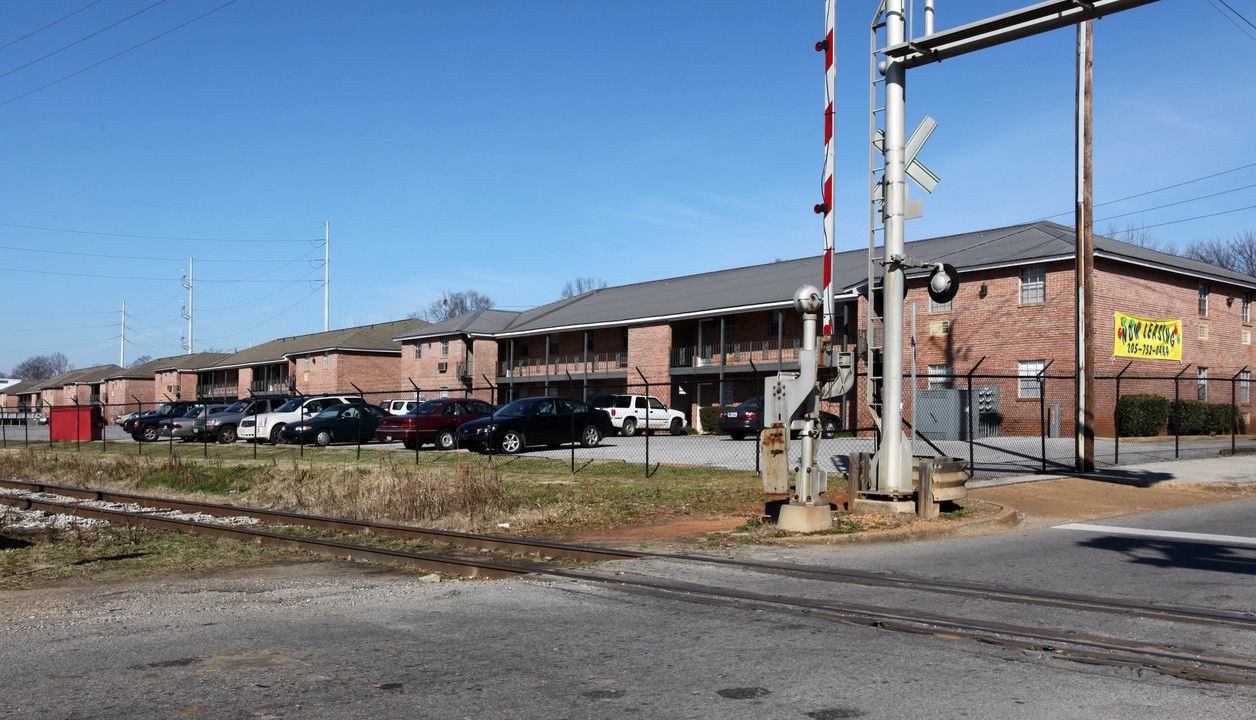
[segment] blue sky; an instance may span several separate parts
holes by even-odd
[[[824,32],[822,0],[637,0],[632,3],[235,0],[135,0],[47,0],[0,4],[0,138],[0,281],[8,301],[0,308],[0,373],[32,355],[63,351],[77,367],[118,361],[122,302],[128,307],[126,358],[180,354],[187,259],[195,257],[195,350],[230,349],[323,329],[321,246],[325,220],[331,226],[331,328],[401,319],[448,291],[476,289],[507,309],[526,309],[557,299],[565,281],[588,275],[616,285],[818,254],[823,243],[818,203],[822,162],[823,58],[813,48]],[[1256,156],[1253,28],[1209,0],[1164,0],[1096,22],[1095,199],[1098,231],[1143,226],[1156,240],[1180,244],[1256,229],[1254,194]],[[1066,29],[909,72],[908,123],[928,113],[941,123],[920,157],[943,181],[906,232],[909,240],[1049,218],[1072,225],[1074,30]],[[842,0],[839,19],[838,250],[867,247],[868,26],[877,3]],[[939,30],[1032,4],[1003,0],[937,0]],[[1256,0],[1228,0],[1234,9],[1256,20]],[[1111,201],[1220,173],[1215,177],[1118,203]]]

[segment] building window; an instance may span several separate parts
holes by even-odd
[[[780,334],[783,322],[783,310],[775,310],[770,313],[768,333],[770,337],[775,338]]]
[[[330,357],[329,352],[324,352],[323,358],[324,360],[325,367],[329,366],[330,362]]]
[[[307,356],[305,359],[305,370],[309,370],[311,365],[311,358]]]
[[[1241,301],[1242,301],[1241,309],[1242,313],[1242,322],[1247,323],[1251,321],[1250,316],[1251,292],[1243,292]]]
[[[449,392],[447,387],[441,387],[439,398],[445,398],[449,397]]]
[[[1018,361],[1019,397],[1024,398],[1041,398],[1042,380],[1045,368],[1045,360],[1035,360],[1033,361]]]
[[[735,336],[735,316],[729,316],[723,317],[723,340],[726,342],[731,342]]]
[[[953,375],[952,366],[948,364],[928,365],[928,389],[951,389],[953,386]]]
[[[414,347],[414,359],[422,359],[422,347],[421,343],[416,343]]]
[[[952,301],[948,301],[944,303],[939,303],[930,298],[930,312],[950,312],[952,309]]]
[[[1242,404],[1248,404],[1250,401],[1250,371],[1244,370],[1239,373],[1239,402]]]
[[[1022,269],[1020,275],[1020,304],[1045,303],[1045,269],[1041,266],[1033,266]]]
[[[622,329],[621,342],[621,350],[627,350],[629,345],[629,332],[627,327]]]
[[[730,382],[721,383],[721,404],[727,406],[734,405],[734,384]]]
[[[1198,317],[1208,317],[1208,299],[1210,291],[1210,287],[1208,283],[1202,282],[1199,285],[1198,312]]]
[[[1207,384],[1208,368],[1204,367],[1199,367],[1197,371],[1197,399],[1201,402],[1207,402]]]
[[[446,338],[441,341],[441,357],[449,357],[449,342]]]
[[[548,336],[548,341],[547,348],[550,355],[554,356],[558,355],[560,346],[559,341],[559,333],[553,333]]]

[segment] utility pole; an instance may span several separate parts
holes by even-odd
[[[119,366],[125,368],[125,330],[126,308],[126,301],[122,300],[122,307],[121,333],[120,346],[120,355]]]
[[[1087,20],[1077,26],[1076,217],[1076,250],[1075,254],[1077,371],[1076,380],[1075,469],[1080,472],[1094,471],[1094,304],[1093,286],[1094,280],[1092,192],[1093,176],[1093,141],[1092,130],[1093,108],[1092,76],[1093,56],[1093,20]]]
[[[194,258],[190,258],[187,278],[183,285],[188,291],[188,298],[186,312],[182,313],[182,317],[188,321],[187,342],[185,346],[189,355],[194,354],[194,337],[193,333],[194,327],[193,322],[194,310],[193,297],[194,275]]]
[[[332,226],[331,222],[323,221],[323,333],[328,331],[328,318],[329,310],[332,305]]]

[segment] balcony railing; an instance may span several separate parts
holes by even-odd
[[[219,383],[204,383],[198,384],[196,389],[197,397],[204,398],[220,398],[237,397],[239,393],[238,382],[221,382]]]
[[[797,362],[802,339],[784,340],[783,349],[778,349],[778,344],[775,340],[733,343],[726,343],[722,348],[717,344],[710,345],[673,347],[670,351],[670,367],[676,368],[685,367],[716,367],[720,365],[767,365],[779,362]]]
[[[498,376],[516,378],[565,376],[569,374],[573,376],[622,371],[627,368],[627,353],[601,353],[597,354],[557,356],[547,359],[541,358],[517,359],[512,366],[509,361],[498,362]]]
[[[290,390],[294,381],[294,377],[290,375],[272,379],[253,380],[250,384],[250,390],[254,393],[285,393]]]
[[[473,377],[474,371],[474,361],[461,361],[456,363],[456,370],[457,376],[461,379],[468,379]]]

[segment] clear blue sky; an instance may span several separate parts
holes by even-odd
[[[822,0],[635,0],[629,3],[239,0],[154,40],[227,0],[139,0],[46,0],[0,5],[0,288],[0,373],[32,355],[63,351],[77,367],[118,361],[121,306],[127,301],[127,358],[180,354],[186,258],[195,257],[195,350],[227,350],[322,329],[322,222],[332,224],[331,328],[401,319],[449,290],[476,289],[510,310],[552,302],[568,279],[588,275],[616,285],[812,255],[823,248],[818,203],[822,162],[823,59],[813,48],[824,32]],[[1220,12],[1217,0],[1164,0],[1096,22],[1096,202],[1103,203],[1256,163],[1255,27]],[[909,72],[909,124],[928,112],[941,123],[920,157],[943,181],[907,230],[909,240],[1043,219],[1073,224],[1074,30],[1068,29]],[[839,21],[838,250],[866,247],[868,27],[877,2],[842,0]],[[1255,204],[1256,167],[1098,208],[1096,230],[1143,225],[1159,241],[1179,243],[1256,229],[1256,209],[1174,222]],[[1028,0],[937,0],[939,30],[1029,5]],[[1233,9],[1256,21],[1256,0],[1228,0]]]

